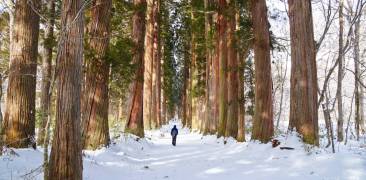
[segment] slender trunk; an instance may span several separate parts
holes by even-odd
[[[239,87],[238,94],[238,110],[238,133],[237,138],[236,138],[238,142],[244,142],[245,140],[245,88],[244,84],[245,84],[244,80],[245,66],[245,59],[247,58],[249,51],[249,47],[241,52],[239,51],[237,54],[237,58],[240,65],[239,66],[239,71],[237,75],[238,75],[239,82],[238,89]],[[240,21],[240,17],[238,13],[237,12],[236,19],[237,23],[236,24],[238,30],[239,28]]]
[[[8,83],[6,109],[4,119],[4,132],[5,136],[4,143],[10,147],[21,148],[25,148],[34,143],[33,140],[35,133],[35,105],[36,83],[37,61],[38,38],[39,32],[39,17],[32,8],[38,9],[40,4],[40,0],[31,0],[31,4],[26,0],[18,0],[15,2],[14,21],[14,27],[13,29],[11,43],[9,75]]]
[[[162,125],[165,124],[167,124],[166,113],[167,109],[166,104],[166,96],[163,90],[162,93],[162,100],[161,107],[162,105],[161,112],[161,119]]]
[[[183,77],[182,100],[181,104],[182,110],[182,122],[183,126],[185,126],[187,125],[188,117],[188,97],[188,93],[189,71],[189,63],[187,58],[185,58],[184,61],[183,73]]]
[[[338,142],[344,141],[343,140],[343,106],[342,87],[343,73],[344,75],[343,69],[344,71],[343,63],[344,59],[343,46],[343,39],[344,21],[343,12],[344,0],[340,0],[339,3],[339,52],[338,50],[339,56],[338,74],[337,89],[337,94],[336,92],[338,107],[338,115],[337,128],[337,132]]]
[[[236,39],[235,35],[236,31],[236,12],[235,1],[231,0],[229,4],[228,23],[228,39],[227,43],[228,49],[228,65],[227,70],[228,68],[227,91],[228,92],[227,99],[228,106],[227,109],[227,120],[225,136],[228,137],[232,137],[236,138],[238,133],[238,95],[238,90],[239,86],[238,81],[238,63],[236,45]]]
[[[118,122],[122,122],[123,120],[123,98],[119,98],[118,107],[118,111],[117,120]]]
[[[347,124],[345,131],[345,139],[344,143],[346,146],[348,139],[348,134],[351,120],[352,110],[353,112],[353,108],[354,102],[353,104],[355,97],[355,90],[352,97],[350,111],[348,112],[350,112],[348,117]]]
[[[45,134],[48,117],[50,104],[50,99],[51,97],[49,92],[51,84],[52,62],[52,53],[54,41],[54,31],[53,27],[55,22],[55,0],[49,0],[46,5],[46,11],[49,16],[46,22],[46,27],[44,37],[44,51],[42,55],[42,78],[41,103],[41,109],[40,107],[41,115],[41,125],[40,129],[38,133],[38,139],[37,141],[38,145],[43,145],[45,138]]]
[[[219,49],[218,47],[219,70],[219,90],[218,88],[219,94],[219,122],[218,137],[225,136],[226,127],[227,121],[227,85],[227,72],[226,74],[227,68],[227,53],[228,55],[227,48],[227,39],[228,32],[227,27],[228,23],[228,18],[226,12],[226,11],[228,7],[226,0],[219,0],[218,9],[218,20],[217,24],[218,28],[217,30],[218,36],[218,42]]]
[[[279,126],[282,113],[283,109],[282,107],[283,107],[284,91],[285,81],[286,83],[287,72],[288,64],[287,66],[288,60],[287,58],[286,60],[285,67],[283,76],[281,80],[281,90],[280,101],[278,117],[276,125],[276,130],[279,130]],[[280,69],[283,70],[283,68]]]
[[[361,133],[365,133],[365,128],[364,101],[364,89],[361,85],[361,82],[359,82],[363,80],[362,76],[359,74],[363,72],[360,72],[360,64],[362,64],[360,56],[360,29],[361,17],[356,21],[355,25],[354,34],[354,58],[357,66],[358,72],[359,72],[357,78],[358,76],[359,92],[359,102],[360,106],[359,119],[359,128]]]
[[[83,37],[84,23],[82,4],[82,0],[64,0],[62,4],[61,26],[62,30],[60,36],[57,59],[58,67],[57,71],[58,76],[57,87],[56,116],[56,124],[50,158],[49,168],[49,176],[56,180],[62,180],[66,179],[81,180],[83,167],[82,160],[81,131],[81,119],[80,115],[81,89],[82,69],[83,47]]]
[[[110,66],[106,59],[106,55],[108,48],[110,37],[110,12],[112,5],[112,0],[93,0],[91,10],[91,20],[88,26],[90,38],[89,43],[90,50],[93,52],[93,57],[87,60],[89,64],[86,70],[86,75],[85,88],[84,92],[86,99],[84,102],[84,109],[82,123],[82,128],[83,148],[94,150],[102,146],[107,146],[110,140],[109,135],[108,119],[109,99],[108,91],[109,73],[109,68]]]
[[[243,61],[242,61],[240,66],[240,70],[238,74],[239,82],[239,88],[238,92],[239,102],[238,108],[239,108],[238,114],[239,112],[238,123],[238,130],[237,141],[240,142],[244,142],[245,140],[245,96],[244,91],[245,93],[244,78],[244,70],[245,62],[243,57]],[[238,54],[238,59],[240,59],[240,57]]]
[[[312,16],[311,1],[309,0],[304,0],[300,1],[296,0],[288,0],[289,8],[290,25],[291,43],[291,54],[292,64],[291,77],[290,108],[289,129],[293,131],[294,127],[302,136],[305,143],[316,145],[319,145],[318,124],[317,91],[317,74],[316,65],[315,48]]]
[[[144,137],[144,125],[143,112],[143,108],[144,76],[144,47],[145,25],[145,16],[146,0],[134,0],[135,10],[132,20],[132,28],[133,26],[132,35],[135,46],[133,52],[133,63],[136,64],[135,77],[132,87],[132,100],[130,110],[129,109],[128,121],[126,125],[126,132],[131,133],[140,137]]]
[[[205,122],[203,126],[203,131],[201,132],[206,135],[210,133],[210,127],[212,119],[212,109],[211,111],[212,105],[212,94],[211,90],[212,84],[212,51],[210,38],[210,33],[212,25],[212,16],[213,15],[209,14],[209,9],[210,11],[212,5],[212,1],[210,0],[204,0],[205,16],[205,31],[206,59],[206,81],[205,102]]]
[[[270,141],[274,133],[273,122],[272,87],[271,67],[269,25],[267,17],[267,9],[265,0],[261,0],[257,1],[251,0],[251,9],[253,26],[254,36],[254,48],[255,70],[255,113],[253,123],[253,130],[252,139],[259,140],[262,142],[266,142]]]
[[[360,133],[362,129],[361,124],[361,120],[362,116],[361,111],[362,111],[361,106],[361,97],[362,99],[361,91],[362,93],[361,88],[362,88],[359,81],[361,81],[360,68],[360,49],[359,45],[360,37],[359,35],[360,31],[360,17],[356,22],[353,36],[354,54],[355,77],[355,123],[356,137],[358,141],[360,137]]]
[[[153,77],[152,82],[153,80],[152,91],[152,116],[154,123],[155,121],[155,127],[153,128],[157,128],[161,126],[161,60],[161,53],[160,32],[160,0],[155,0],[154,4],[153,13],[154,24],[153,43]]]

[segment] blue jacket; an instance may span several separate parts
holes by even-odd
[[[176,125],[172,128],[171,132],[171,136],[173,136],[173,137],[178,135],[178,128],[177,130]]]

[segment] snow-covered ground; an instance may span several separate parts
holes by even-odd
[[[239,143],[232,139],[218,139],[214,136],[203,136],[197,133],[190,133],[188,129],[182,129],[179,122],[175,121],[157,131],[147,132],[147,137],[136,141],[136,137],[126,136],[118,137],[110,147],[95,151],[84,152],[84,179],[88,180],[115,179],[142,180],[167,179],[173,180],[202,179],[217,180],[262,179],[278,179],[283,180],[287,179],[308,180],[312,179],[341,180],[345,179],[356,180],[366,180],[366,148],[359,143],[351,142],[346,146],[339,144],[336,147],[337,154],[333,154],[326,149],[312,148],[306,148],[295,135],[283,135],[277,138],[281,141],[281,146],[292,147],[296,150],[281,150],[277,147],[272,149],[271,144],[261,144],[257,142],[251,142]],[[42,150],[23,149],[14,151],[19,155],[10,155],[10,153],[0,157],[0,180],[21,179],[42,179],[42,172],[40,167],[42,163]],[[174,124],[178,125],[180,132],[176,147],[171,146],[170,129]]]

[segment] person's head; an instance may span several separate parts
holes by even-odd
[[[176,125],[174,125],[174,128],[176,128]]]

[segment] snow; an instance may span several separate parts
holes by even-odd
[[[83,176],[84,180],[118,179],[139,180],[168,179],[172,180],[201,179],[219,180],[226,179],[234,180],[238,179],[279,179],[283,180],[290,179],[340,179],[359,180],[366,179],[366,152],[365,145],[351,140],[349,145],[337,144],[335,154],[331,153],[329,149],[311,147],[305,146],[295,134],[284,134],[277,137],[281,142],[281,146],[292,147],[296,150],[282,150],[278,148],[272,148],[271,144],[263,144],[251,141],[240,143],[231,138],[225,139],[214,136],[203,136],[196,132],[191,133],[189,129],[182,129],[180,121],[171,121],[171,123],[155,131],[147,131],[147,138],[139,139],[131,135],[124,135],[114,140],[110,147],[94,151],[84,151],[83,163],[84,169]],[[9,152],[0,157],[0,180],[17,179],[42,179],[41,167],[43,154],[40,147],[38,150],[26,149],[15,150],[17,155],[13,155]],[[179,133],[176,147],[171,145],[170,129],[174,125],[178,125]]]

